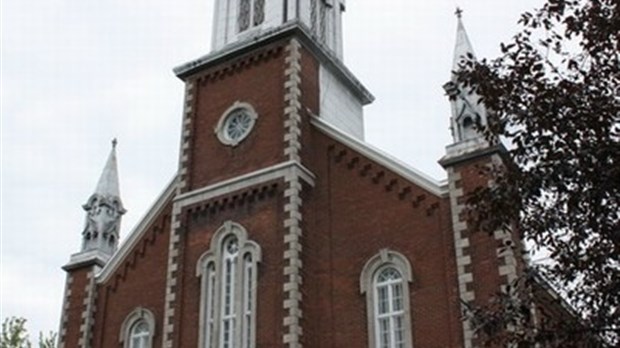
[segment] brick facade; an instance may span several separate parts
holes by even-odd
[[[461,321],[462,301],[484,301],[507,281],[499,269],[511,260],[497,256],[497,239],[482,234],[470,235],[466,228],[455,234],[461,216],[453,211],[462,201],[462,195],[478,185],[488,185],[488,179],[479,175],[475,165],[491,160],[488,155],[475,161],[455,162],[446,168],[454,179],[446,186],[430,183],[345,136],[316,126],[321,119],[319,69],[326,65],[351,86],[356,82],[302,31],[292,30],[205,63],[182,76],[186,83],[179,170],[169,194],[160,197],[162,207],[143,228],[133,232],[140,238],[132,245],[124,245],[103,271],[95,273],[86,268],[69,270],[61,336],[65,347],[120,347],[121,328],[127,315],[140,306],[149,310],[156,316],[152,347],[197,347],[199,339],[201,284],[196,274],[197,261],[210,246],[212,234],[227,220],[241,224],[262,250],[262,259],[258,265],[256,347],[369,347],[366,298],[360,291],[360,275],[366,262],[386,247],[405,256],[412,267],[412,280],[409,286],[411,333],[414,347],[467,347],[467,326]],[[259,117],[253,130],[238,146],[221,145],[213,130],[225,111],[238,100],[252,105]],[[83,321],[89,279],[95,280],[90,321]],[[79,344],[86,328],[91,333],[89,343]],[[462,298],[470,291],[472,299]]]

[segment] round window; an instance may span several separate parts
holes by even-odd
[[[257,116],[254,110],[249,104],[245,103],[235,102],[222,116],[215,130],[218,137],[221,142],[227,145],[235,146],[248,136],[254,126]]]

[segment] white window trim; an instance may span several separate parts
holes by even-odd
[[[236,101],[223,113],[218,122],[214,130],[215,133],[219,141],[224,144],[234,147],[247,138],[247,137],[252,131],[255,125],[258,118],[258,115],[252,105],[246,102]],[[231,139],[227,136],[225,128],[226,121],[229,116],[238,109],[242,109],[246,111],[249,115],[252,121],[250,127],[247,131],[241,138],[235,139]]]
[[[149,333],[147,346],[152,348],[153,344],[153,338],[155,334],[155,317],[151,311],[143,307],[139,307],[135,309],[126,317],[121,326],[121,329],[119,337],[119,341],[123,346],[125,348],[129,348],[131,345],[131,332],[135,324],[140,321],[144,321],[148,326]]]
[[[221,333],[221,308],[222,270],[223,266],[221,261],[223,255],[222,244],[228,237],[233,236],[237,238],[239,248],[237,260],[237,269],[234,288],[235,322],[235,342],[239,343],[235,346],[246,348],[255,348],[256,334],[257,281],[258,265],[261,260],[261,250],[258,244],[249,240],[245,228],[239,224],[231,221],[226,221],[215,233],[212,237],[209,250],[202,254],[198,261],[196,268],[196,274],[201,280],[200,318],[199,323],[199,348],[219,348],[219,340]],[[253,264],[251,297],[250,339],[245,341],[245,335],[244,318],[246,314],[243,308],[245,296],[244,291],[246,286],[244,259],[249,253]],[[206,342],[207,316],[207,304],[208,296],[206,296],[208,283],[207,270],[210,264],[215,265],[215,275],[213,305],[215,309],[213,321],[213,330],[210,334],[210,342]],[[250,347],[246,347],[244,342],[250,342]]]
[[[411,315],[410,304],[410,296],[409,285],[413,280],[411,265],[405,256],[395,251],[387,249],[382,249],[379,253],[369,259],[366,263],[360,275],[360,293],[366,296],[366,301],[368,333],[368,343],[370,348],[378,348],[375,308],[375,302],[377,297],[375,291],[374,281],[378,271],[380,271],[386,267],[393,267],[399,271],[403,279],[402,286],[403,295],[405,348],[413,348]]]

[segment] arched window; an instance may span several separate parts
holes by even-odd
[[[238,17],[238,22],[239,32],[243,32],[252,27],[257,26],[263,23],[265,16],[264,8],[265,6],[265,0],[239,0]]]
[[[464,140],[476,138],[478,135],[478,130],[477,132],[475,121],[473,117],[469,115],[465,115],[465,116],[462,121],[462,126],[463,138]]]
[[[133,326],[131,330],[130,339],[130,348],[145,348],[149,347],[149,342],[150,334],[148,324],[143,320],[138,320]]]
[[[152,312],[144,308],[138,307],[129,314],[125,319],[122,325],[119,339],[124,348],[151,348],[153,344],[153,339],[155,332],[155,321]]]
[[[261,259],[260,247],[255,243],[247,239],[247,233],[241,225],[228,221],[212,237],[210,249],[202,255],[197,265],[197,276],[201,278],[200,338],[200,347],[205,348],[255,348],[257,262]]]
[[[369,348],[412,348],[412,331],[409,302],[410,295],[409,290],[409,284],[412,280],[410,264],[402,254],[389,250],[383,249],[366,263],[360,278],[360,292],[366,295],[367,303]]]

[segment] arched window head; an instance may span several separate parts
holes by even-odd
[[[360,292],[366,295],[367,303],[369,348],[412,348],[412,330],[410,314],[409,291],[409,284],[412,280],[411,266],[406,258],[401,254],[384,248],[381,252],[368,260],[361,274],[360,281]]]
[[[228,221],[216,231],[211,240],[210,249],[202,255],[198,262],[196,272],[197,276],[201,278],[200,337],[200,348],[255,348],[257,268],[261,258],[260,247],[255,242],[248,240],[247,232],[241,225]]]
[[[153,344],[153,339],[155,332],[155,320],[152,312],[144,308],[138,307],[127,316],[122,324],[119,339],[124,348],[151,348]]]
[[[463,138],[464,140],[476,138],[478,136],[478,132],[476,128],[476,119],[470,115],[466,115],[463,117],[462,124],[462,130]]]

